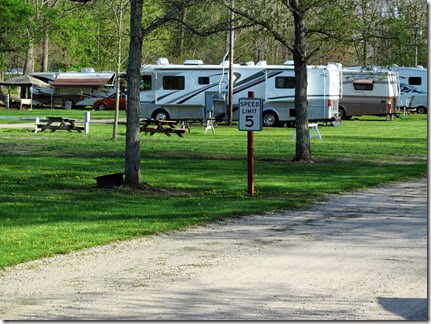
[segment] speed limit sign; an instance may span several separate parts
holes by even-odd
[[[238,126],[240,131],[261,131],[263,127],[263,121],[262,117],[263,107],[263,100],[256,98],[239,98],[239,122]]]

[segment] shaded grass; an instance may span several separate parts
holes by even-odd
[[[189,195],[169,196],[158,194],[143,194],[121,190],[96,189],[94,177],[110,173],[123,172],[124,166],[125,126],[120,126],[119,141],[111,141],[112,125],[91,125],[90,134],[60,132],[36,134],[21,130],[0,129],[0,268],[29,260],[115,241],[201,224],[219,219],[279,209],[295,208],[309,204],[325,195],[360,189],[392,181],[397,181],[423,176],[426,171],[426,116],[411,115],[392,122],[383,122],[376,118],[344,122],[341,127],[319,127],[324,141],[312,140],[312,148],[317,164],[299,164],[291,162],[295,148],[292,138],[294,129],[267,129],[255,133],[255,179],[257,195],[252,198],[247,196],[246,132],[240,132],[234,127],[217,127],[215,134],[204,135],[202,127],[195,127],[182,138],[165,136],[161,134],[142,136],[141,148],[142,156],[141,167],[144,180],[154,187],[187,192]]]

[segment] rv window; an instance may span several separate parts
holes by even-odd
[[[164,76],[163,79],[163,88],[167,90],[181,90],[185,89],[185,78],[182,76]]]
[[[409,77],[409,85],[420,85],[422,84],[421,79],[421,77]]]
[[[198,84],[209,84],[210,82],[210,78],[208,77],[199,77],[198,80]]]
[[[275,82],[275,87],[277,88],[290,89],[294,89],[295,87],[295,78],[293,77],[276,77]]]
[[[140,91],[151,90],[151,76],[147,75],[146,75],[141,76],[141,77],[139,85]]]
[[[353,86],[354,84],[354,89],[360,91],[372,91],[373,89],[373,84],[371,83],[367,84],[363,83],[357,83],[355,84],[354,82]]]

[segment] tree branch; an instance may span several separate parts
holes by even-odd
[[[226,24],[226,22],[219,23],[212,28],[206,30],[200,31],[193,26],[192,26],[184,21],[180,20],[182,19],[173,18],[172,20],[181,24],[191,31],[192,33],[202,37],[206,37],[214,34],[230,30],[230,29]],[[232,30],[238,30],[246,28],[255,26],[257,24],[253,23],[249,23],[251,24],[246,24],[233,27]]]
[[[274,38],[278,41],[284,46],[291,52],[293,53],[294,52],[294,48],[288,44],[287,40],[271,26],[268,22],[261,20],[260,20],[255,17],[244,11],[241,11],[237,9],[232,7],[224,2],[223,0],[219,0],[221,4],[236,14],[237,14],[251,21],[256,25],[259,25],[265,28],[268,32],[272,34]]]

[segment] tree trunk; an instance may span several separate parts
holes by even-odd
[[[48,66],[49,48],[49,36],[47,28],[44,32],[43,46],[42,61],[42,72],[47,72],[48,70]]]
[[[365,66],[368,64],[367,57],[367,41],[365,38],[363,42],[362,55],[362,65]]]
[[[127,70],[128,80],[127,95],[128,95],[126,116],[127,116],[126,144],[125,161],[125,183],[130,186],[134,186],[139,185],[141,180],[140,163],[140,142],[139,119],[139,104],[140,102],[139,87],[141,60],[143,36],[142,25],[142,16],[143,0],[131,0],[130,36],[129,61]]]
[[[313,161],[311,153],[309,134],[308,123],[307,81],[307,59],[306,50],[305,17],[305,13],[300,11],[298,0],[290,0],[291,4],[296,10],[292,12],[294,17],[295,29],[295,43],[293,56],[294,58],[295,82],[295,102],[296,124],[296,154],[293,161],[300,161],[309,162]]]
[[[232,125],[233,105],[233,94],[234,96],[233,87],[234,80],[233,79],[234,73],[233,75],[234,53],[234,45],[235,37],[233,27],[234,29],[234,15],[233,11],[230,11],[229,28],[229,37],[228,41],[229,45],[229,82],[229,93],[228,98],[229,96],[228,108],[226,116],[226,123],[228,126]],[[234,0],[230,0],[230,5],[232,8],[234,4]]]
[[[0,82],[4,81],[4,72],[2,69],[0,72]],[[0,94],[4,94],[2,93],[6,92],[5,89],[7,87],[0,86]]]
[[[120,94],[120,84],[121,62],[122,36],[123,11],[123,3],[124,2],[120,1],[119,6],[120,10],[118,10],[117,17],[117,68],[116,73],[117,77],[116,84],[116,101],[114,118],[113,135],[113,140],[118,140],[118,122],[119,116]]]
[[[34,48],[33,41],[34,40],[30,39],[27,50],[26,57],[24,65],[23,74],[29,74],[34,72]]]
[[[176,47],[175,52],[177,57],[181,60],[185,58],[183,57],[184,47],[185,29],[183,24],[179,22],[177,24],[176,32],[177,30],[176,39]],[[187,13],[186,8],[182,8],[179,14],[179,18],[181,22],[185,22],[187,17]]]

